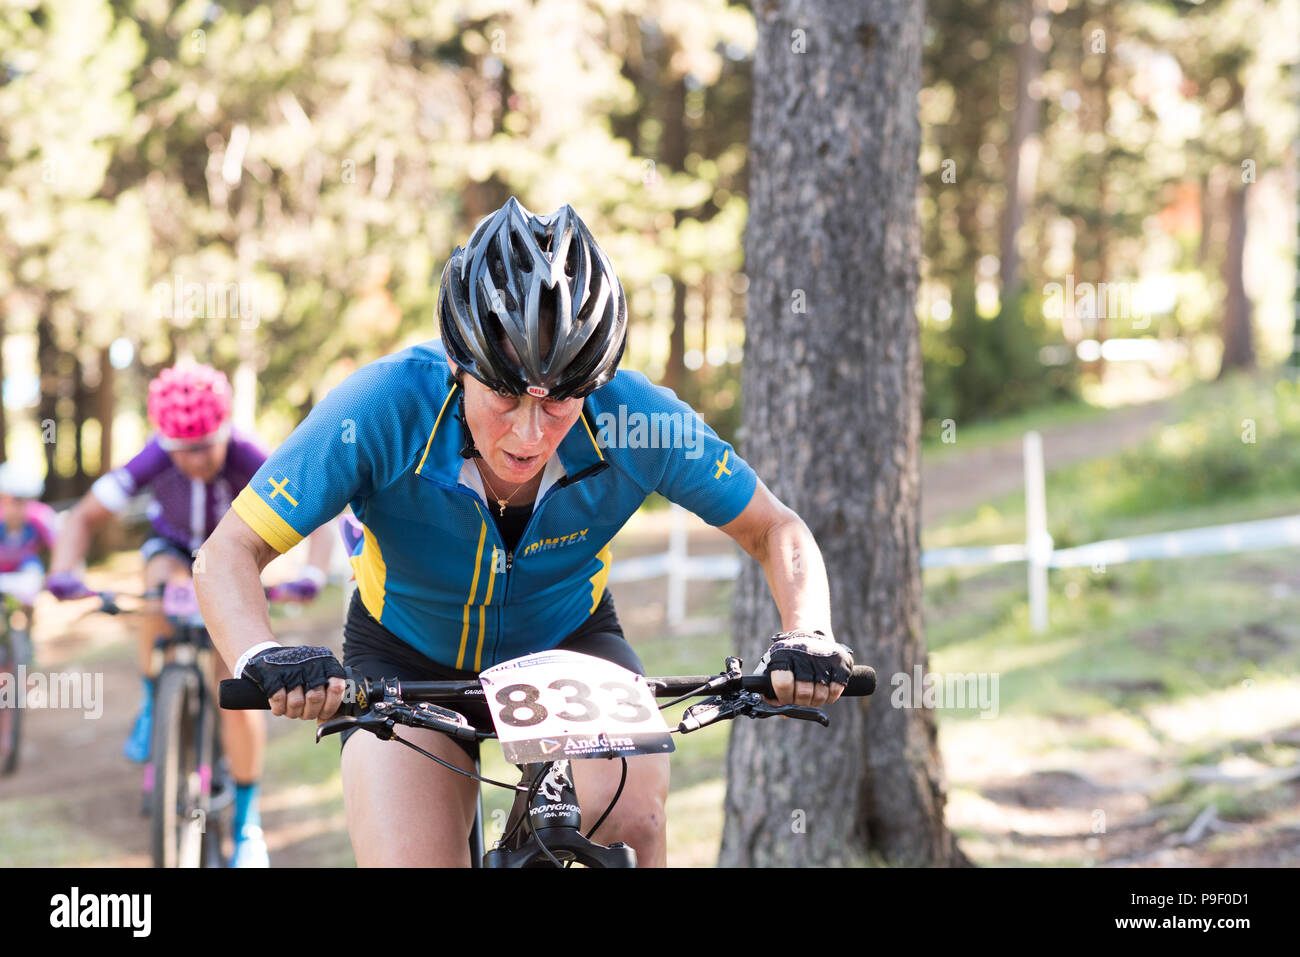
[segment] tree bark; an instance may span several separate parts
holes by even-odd
[[[92,396],[86,385],[84,373],[80,359],[74,355],[70,364],[73,377],[72,387],[74,410],[74,428],[75,472],[71,480],[74,493],[79,496],[85,492],[89,484],[87,480],[84,464],[84,435],[86,422],[91,416],[91,404]]]
[[[773,0],[755,4],[758,26],[747,263],[750,279],[744,376],[744,454],[779,497],[798,512],[815,535],[827,563],[836,637],[877,670],[881,687],[874,699],[845,699],[831,708],[831,727],[796,721],[735,722],[729,748],[725,823],[720,863],[725,866],[792,866],[864,863],[945,865],[965,862],[943,820],[945,792],[932,711],[890,707],[891,676],[925,665],[919,567],[921,360],[915,309],[919,251],[915,204],[920,136],[916,103],[920,82],[923,6],[906,0]],[[739,654],[753,665],[780,623],[759,567],[748,560],[737,583],[733,612]]]
[[[1019,256],[1017,236],[1033,193],[1037,167],[1039,102],[1029,94],[1031,85],[1042,73],[1044,54],[1035,41],[1035,24],[1046,14],[1037,9],[1041,0],[1021,0],[1021,21],[1025,29],[1025,37],[1019,48],[1017,60],[1017,88],[1015,114],[1007,154],[1005,182],[1006,196],[1000,244],[1000,287],[1002,303],[1007,303],[1015,295],[1019,282]]]
[[[1252,305],[1246,292],[1244,282],[1244,251],[1247,228],[1247,191],[1243,184],[1235,183],[1226,190],[1226,202],[1229,224],[1224,266],[1226,292],[1221,330],[1223,350],[1219,378],[1234,369],[1253,369],[1255,365],[1252,324]]]
[[[664,169],[661,175],[683,170],[687,153],[688,135],[685,120],[686,98],[686,85],[684,76],[674,76],[668,81],[662,117],[664,134],[660,154]],[[677,262],[672,279],[673,285],[673,300],[668,354],[662,384],[676,391],[680,391],[686,372],[684,364],[687,286],[681,276],[681,263]],[[668,44],[661,67],[665,71],[669,70],[676,44]],[[686,217],[681,209],[674,211],[674,226],[679,226]]]
[[[65,496],[67,488],[66,480],[58,473],[55,466],[58,426],[58,409],[61,382],[60,367],[61,354],[55,342],[52,310],[54,305],[46,298],[37,323],[37,351],[40,385],[40,394],[38,404],[38,425],[41,432],[46,460],[46,500],[57,501]],[[56,441],[45,441],[52,436]]]
[[[99,350],[99,383],[95,393],[95,416],[100,425],[99,460],[99,474],[104,474],[112,468],[113,424],[115,413],[115,370],[110,360],[110,350],[106,347]]]

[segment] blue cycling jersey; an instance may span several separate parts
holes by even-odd
[[[403,641],[440,664],[477,671],[510,658],[554,647],[593,613],[604,591],[611,563],[609,541],[655,490],[718,526],[735,519],[750,501],[757,481],[752,469],[679,398],[638,373],[623,371],[584,400],[583,414],[561,441],[544,474],[532,515],[514,552],[507,552],[472,463],[460,455],[468,438],[458,414],[460,388],[452,381],[441,343],[435,340],[369,363],[333,390],[266,461],[233,504],[234,511],[269,544],[282,553],[349,504],[366,531],[351,556],[362,601],[372,616]]]

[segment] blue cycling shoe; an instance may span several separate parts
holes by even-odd
[[[233,868],[270,868],[269,855],[261,827],[254,825],[249,825],[240,829],[236,838],[234,850],[230,865]]]
[[[148,761],[151,755],[152,733],[152,698],[146,698],[143,703],[136,719],[133,729],[124,746],[123,753],[126,758],[137,763],[143,763]]]

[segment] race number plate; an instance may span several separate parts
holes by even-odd
[[[573,652],[556,650],[532,654],[496,665],[479,675],[506,761],[517,764],[563,759],[608,758],[673,752],[674,746],[654,697],[642,677],[609,661]]]
[[[162,599],[162,608],[164,615],[184,620],[189,623],[201,624],[202,620],[195,590],[191,582],[177,582],[165,583]]]

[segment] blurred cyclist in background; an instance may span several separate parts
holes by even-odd
[[[67,516],[52,556],[47,588],[61,601],[94,595],[79,575],[94,530],[146,488],[152,496],[147,512],[155,534],[142,545],[146,602],[139,635],[139,658],[143,684],[140,711],[123,751],[134,762],[148,761],[151,752],[153,693],[153,650],[157,637],[169,633],[159,598],[167,582],[190,583],[193,556],[267,456],[254,440],[233,430],[230,423],[232,391],[226,375],[206,365],[185,362],[164,370],[149,386],[148,417],[158,431],[132,460],[102,476]],[[257,802],[266,736],[265,716],[259,712],[221,712],[223,739],[236,784],[233,867],[269,866]],[[272,601],[311,601],[324,583],[330,538],[325,532],[313,541],[310,561],[299,579],[268,589]],[[218,659],[218,679],[230,676]]]
[[[0,592],[13,596],[25,609],[30,609],[44,585],[45,569],[39,554],[42,549],[51,549],[54,545],[57,523],[53,509],[38,500],[44,492],[44,480],[36,471],[13,462],[0,463],[0,588]]]

